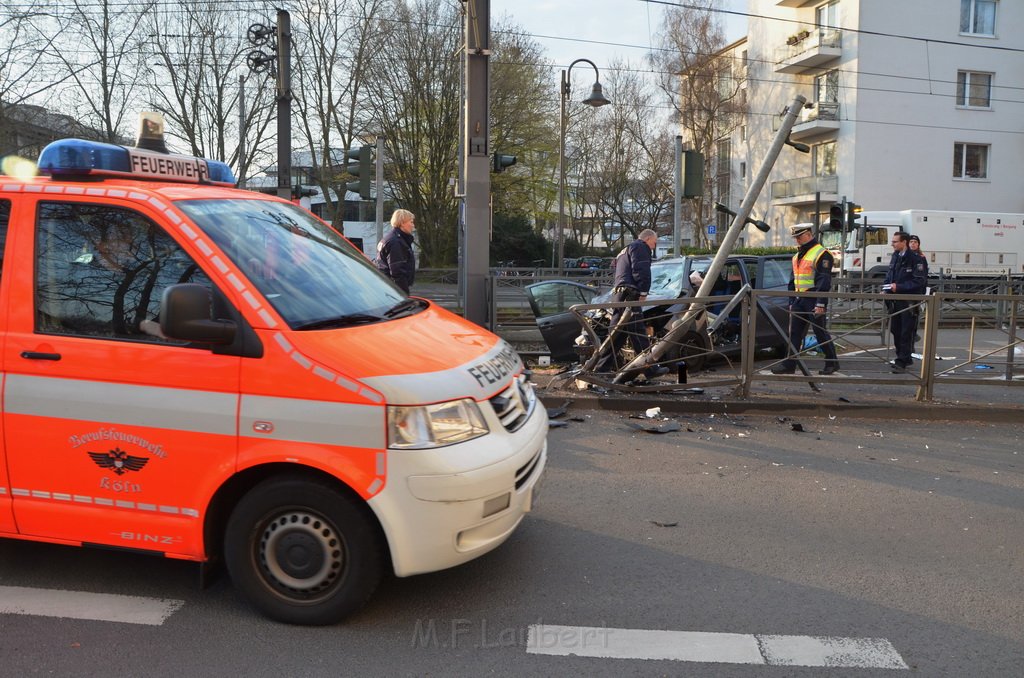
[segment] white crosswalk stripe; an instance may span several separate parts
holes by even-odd
[[[909,669],[902,658],[889,641],[883,638],[858,638],[693,632],[548,625],[530,625],[526,652],[544,655],[631,659],[645,659],[783,666],[839,667]]]
[[[185,601],[121,595],[20,587],[0,586],[0,614],[18,614],[127,623],[158,626],[183,605]]]

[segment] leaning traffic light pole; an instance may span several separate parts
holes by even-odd
[[[695,296],[699,297],[710,296],[713,286],[747,222],[753,207],[783,147],[788,141],[790,132],[806,100],[802,95],[797,95],[789,106],[774,140],[767,153],[758,174],[754,177],[740,206]],[[692,327],[703,308],[702,304],[691,303],[680,322],[646,352],[639,355],[615,374],[613,382],[619,384],[630,380],[651,364],[657,363],[670,347],[679,342]]]

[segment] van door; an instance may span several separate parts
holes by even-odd
[[[4,359],[7,370],[3,396],[9,474],[14,514],[21,534],[43,538],[147,549],[197,556],[202,555],[202,515],[210,496],[235,467],[240,358],[164,338],[159,332],[158,316],[163,288],[182,281],[213,285],[188,252],[158,222],[160,217],[145,205],[107,198],[103,202],[39,200],[34,207],[33,237],[20,237],[16,243],[17,276],[8,276],[12,300]]]
[[[8,283],[6,282],[8,275],[4,270],[5,248],[6,250],[8,228],[12,205],[11,200],[4,198],[0,198],[0,342],[6,333],[6,323],[7,293]],[[15,533],[16,529],[11,506],[11,493],[8,478],[7,460],[5,452],[4,435],[2,416],[0,416],[0,533]],[[0,368],[0,379],[4,378],[2,368]],[[2,400],[0,400],[0,413],[2,413]]]

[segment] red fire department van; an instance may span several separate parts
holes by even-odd
[[[283,622],[306,624],[335,623],[367,601],[387,568],[402,577],[456,566],[496,548],[520,525],[545,465],[547,421],[518,356],[505,341],[429,301],[405,296],[344,238],[305,210],[275,197],[239,190],[225,163],[80,140],[62,140],[49,145],[40,156],[38,178],[0,177],[0,364],[3,380],[0,450],[0,536],[78,546],[113,547],[226,566],[235,586],[264,614]]]

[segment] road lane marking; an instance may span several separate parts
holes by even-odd
[[[527,652],[531,654],[629,659],[646,659],[759,665],[907,669],[906,663],[887,639],[769,635],[605,628],[538,624],[529,626]]]
[[[184,605],[184,601],[121,595],[20,587],[0,586],[0,614],[16,614],[116,622],[159,626],[172,614]]]

